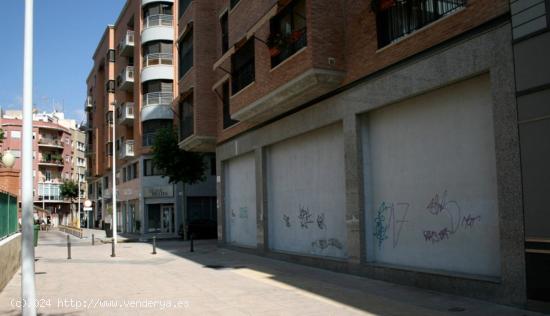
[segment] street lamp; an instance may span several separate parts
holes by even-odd
[[[33,12],[34,0],[25,0],[24,46],[23,81],[23,106],[22,151],[22,163],[21,167],[22,175],[22,192],[21,196],[22,212],[22,221],[21,272],[21,292],[22,302],[21,307],[23,316],[32,316],[36,315],[36,310],[35,265],[35,257],[33,239],[34,230],[33,215],[33,131],[32,120],[33,94]]]
[[[15,162],[15,157],[11,152],[10,150],[6,150],[2,156],[2,163],[5,167],[10,168],[11,168],[14,166]]]
[[[112,188],[113,192],[112,193],[112,201],[113,205],[112,212],[112,216],[113,248],[113,252],[112,257],[114,257],[116,253],[117,237],[117,206],[116,171],[116,110],[117,102],[115,101],[111,103],[114,107],[112,113],[112,123],[113,127],[112,136]]]

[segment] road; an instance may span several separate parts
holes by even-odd
[[[157,254],[153,256],[151,244],[145,243],[122,243],[118,245],[117,256],[111,259],[111,245],[101,243],[91,246],[91,240],[73,241],[72,260],[67,260],[66,234],[55,232],[41,232],[39,245],[36,249],[36,278],[39,313],[44,315],[287,315],[531,315],[537,314],[476,300],[382,282],[345,274],[336,273],[219,248],[211,241],[197,241],[195,253],[189,252],[189,243],[178,241],[160,241],[158,247]],[[0,295],[0,315],[19,315],[20,276],[18,272]]]

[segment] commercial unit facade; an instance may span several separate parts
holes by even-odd
[[[403,284],[417,286],[509,304],[527,306],[527,296],[522,178],[515,93],[513,40],[508,1],[376,1],[243,1],[219,1],[218,58],[213,66],[217,79],[213,89],[230,96],[219,101],[217,151],[219,184],[218,237],[224,245],[268,256]],[[223,51],[225,35],[229,43]]]

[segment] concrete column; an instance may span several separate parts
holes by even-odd
[[[217,230],[218,242],[222,244],[226,244],[226,233],[225,210],[225,205],[224,186],[223,181],[225,172],[224,169],[224,165],[220,159],[220,155],[216,152],[216,167],[217,173],[216,182],[217,200],[216,204],[217,210]]]
[[[363,213],[364,215],[363,190],[363,171],[361,154],[362,156],[359,120],[352,112],[344,117],[343,122],[345,165],[346,213],[347,241],[348,261],[351,263],[360,263],[363,257],[364,248]]]
[[[267,212],[267,194],[266,177],[265,154],[265,150],[262,148],[257,148],[254,153],[255,155],[255,170],[256,188],[257,230],[257,249],[265,253],[268,249],[268,228],[267,223],[268,219]]]

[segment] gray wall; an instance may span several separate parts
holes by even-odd
[[[0,241],[0,291],[4,288],[18,270],[20,266],[21,248],[21,234],[19,233]]]
[[[339,257],[347,257],[346,247],[345,201],[344,158],[342,126],[337,124],[286,140],[268,147],[266,155],[269,237],[269,249],[312,255]]]

